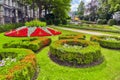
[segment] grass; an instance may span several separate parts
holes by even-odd
[[[120,59],[120,50],[113,50],[109,49],[101,48],[102,52],[103,56],[104,54],[105,60],[102,64],[92,67],[88,68],[73,68],[69,67],[61,66],[53,62],[49,57],[49,46],[43,49],[37,54],[36,55],[38,62],[38,63],[40,67],[40,72],[38,76],[37,80],[120,80],[120,61],[119,63]],[[2,45],[7,42],[11,40],[18,40],[21,38],[17,38],[7,37],[2,34],[4,33],[0,34],[0,48],[2,48]],[[58,36],[54,36],[50,37],[52,40],[53,43],[55,41],[58,40]],[[61,30],[63,34],[70,34],[71,32],[71,34],[74,32],[69,31]],[[86,34],[87,35],[87,39],[88,41],[91,35]]]

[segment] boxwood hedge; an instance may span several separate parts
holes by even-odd
[[[34,52],[30,51],[32,50],[20,49],[0,49],[0,56],[2,60],[6,58],[11,58],[9,57],[14,58],[16,58],[16,62],[14,63],[8,64],[10,65],[5,64],[0,70],[0,80],[29,80],[33,77],[35,72],[36,72],[37,68],[37,64],[36,59]]]
[[[47,38],[35,38],[37,39],[33,38],[31,39],[25,39],[17,41],[12,41],[4,44],[3,47],[4,48],[24,48],[32,50],[36,52],[38,50],[44,47],[45,46],[49,45],[51,43],[51,39]]]
[[[35,54],[33,51],[34,51],[38,50],[38,49],[43,47],[49,45],[51,41],[49,38],[26,38],[28,39],[23,39],[16,41],[12,41],[3,45],[5,46],[2,48],[0,48],[0,67],[1,65],[1,61],[4,62],[5,62],[4,66],[3,64],[2,67],[0,69],[0,80],[31,80],[35,78],[33,77],[37,75],[35,73],[39,70],[37,70],[38,68]],[[12,63],[12,59],[15,59],[14,63],[13,61]],[[11,59],[9,61],[7,59],[7,58]],[[6,64],[6,62],[7,60],[8,62]],[[39,46],[36,48],[34,47]],[[30,50],[34,50],[32,51]],[[25,48],[27,49],[24,49]]]
[[[86,36],[83,34],[65,34],[67,35],[63,35],[59,36],[59,39],[81,39],[85,40]]]
[[[99,61],[97,62],[102,61],[103,57],[101,53],[101,51],[100,47],[98,43],[90,42],[92,41],[80,40],[72,40],[68,39],[70,40],[59,40],[54,42],[50,47],[50,55],[55,57],[59,60],[65,62],[67,62],[74,65],[71,66],[76,65],[85,65],[92,64],[94,62]],[[63,46],[67,44],[68,45],[67,47]],[[73,48],[76,47],[78,48]],[[73,47],[70,47],[71,46]],[[82,48],[79,48],[80,47]]]
[[[120,37],[112,36],[92,36],[91,39],[91,41],[95,41],[99,42],[102,47],[113,49],[120,49]]]

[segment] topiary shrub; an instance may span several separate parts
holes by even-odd
[[[92,42],[84,40],[57,40],[59,41],[55,41],[50,47],[50,55],[51,59],[59,64],[67,66],[82,67],[88,67],[93,65],[91,64],[98,63],[96,62],[101,63],[103,60],[103,56],[102,56],[99,44]]]
[[[102,47],[113,49],[120,49],[120,37],[108,36],[92,36],[91,39],[91,41],[94,41],[99,42]]]
[[[46,22],[41,22],[38,20],[32,20],[34,21],[27,22],[26,21],[25,26],[30,27],[45,27],[46,26]]]
[[[116,25],[116,20],[112,19],[111,18],[108,22],[108,26],[109,25],[111,26]]]
[[[81,39],[85,40],[86,36],[83,34],[65,34],[67,35],[63,35],[59,36],[59,39]]]
[[[35,51],[35,52],[44,47],[50,44],[51,43],[51,39],[47,38],[34,38],[30,39],[25,39],[18,41],[12,41],[4,44],[3,47],[4,48],[24,48],[29,49]]]

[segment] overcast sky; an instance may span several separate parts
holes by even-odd
[[[78,7],[78,5],[79,5],[81,0],[72,0],[71,7],[71,11],[76,11]],[[87,3],[91,1],[92,0],[82,0],[86,3]]]

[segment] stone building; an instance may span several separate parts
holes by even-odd
[[[0,24],[10,23],[14,23],[23,22],[26,20],[28,20],[33,19],[33,9],[29,7],[31,6],[24,4],[22,4],[21,0],[0,0]],[[38,11],[39,10],[35,11],[35,15],[38,19]]]

